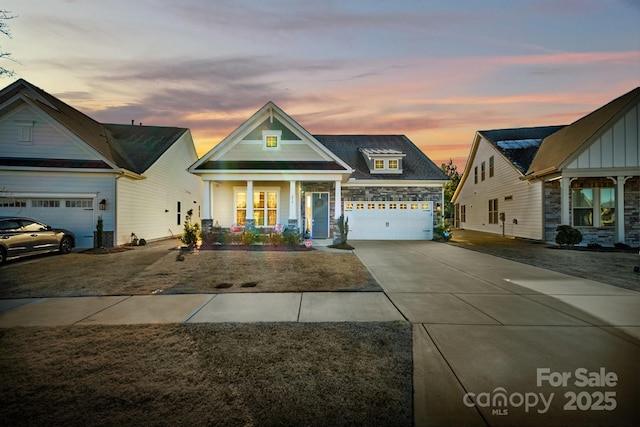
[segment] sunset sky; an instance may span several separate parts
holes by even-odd
[[[11,53],[17,64],[3,60],[2,66],[15,70],[16,77],[0,79],[2,87],[22,77],[101,122],[190,127],[199,156],[208,151],[271,99],[312,134],[335,133],[368,134],[405,134],[438,165],[452,158],[461,172],[476,130],[567,124],[640,85],[640,0],[451,0],[447,1],[369,0],[357,1],[159,0],[4,0],[0,7],[18,17],[9,22],[12,39],[0,35],[0,50]]]

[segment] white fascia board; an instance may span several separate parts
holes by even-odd
[[[354,180],[352,179],[342,185],[344,187],[441,187],[449,181],[445,180],[431,180],[427,181],[423,180],[402,180],[404,181],[396,180]]]
[[[42,167],[14,166],[0,166],[0,170],[14,171],[45,172],[62,172],[69,173],[78,172],[87,173],[116,174],[121,173],[119,169],[114,170],[110,169],[106,169],[78,168],[64,168]]]
[[[202,180],[207,181],[319,181],[323,182],[336,181],[344,181],[343,174],[328,174],[317,171],[311,171],[303,173],[298,173],[292,174],[284,172],[276,173],[262,173],[259,171],[253,171],[251,174],[246,171],[239,171],[235,173],[226,170],[225,173],[202,173],[198,174]]]
[[[97,192],[89,193],[55,192],[21,192],[11,192],[11,198],[92,198],[97,197],[98,193]]]

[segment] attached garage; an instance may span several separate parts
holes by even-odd
[[[98,215],[94,213],[95,198],[88,197],[84,195],[75,195],[71,197],[52,197],[43,195],[36,197],[22,197],[0,198],[0,216],[20,216],[34,219],[54,227],[67,229],[76,235],[76,247],[93,247],[93,233],[95,229]]]
[[[427,201],[345,201],[345,215],[349,222],[349,239],[358,240],[431,240],[433,236],[433,202]]]

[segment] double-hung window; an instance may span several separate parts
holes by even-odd
[[[256,189],[253,194],[254,225],[258,227],[267,226],[273,226],[277,225],[278,217],[278,191],[274,190],[268,190]],[[236,201],[235,212],[235,220],[238,225],[246,225],[247,197],[246,191],[236,191],[235,196]]]
[[[615,188],[582,188],[582,189],[572,189],[572,210],[573,226],[578,227],[583,226],[588,227],[592,226],[599,227],[615,226]]]
[[[489,202],[489,224],[498,224],[498,216],[499,218],[498,209],[498,199],[490,199]]]
[[[489,161],[489,177],[493,177],[494,175],[494,156],[490,156]]]
[[[485,179],[485,170],[486,166],[484,160],[481,164],[481,180],[484,181]]]

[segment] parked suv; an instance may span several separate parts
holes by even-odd
[[[70,253],[75,244],[75,237],[73,233],[67,230],[54,228],[45,224],[32,219],[20,217],[0,217],[0,265],[10,258],[32,255],[47,252],[58,251],[62,254]]]

